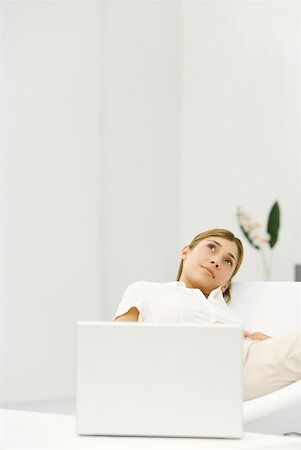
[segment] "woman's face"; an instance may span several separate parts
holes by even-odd
[[[181,253],[181,257],[183,260],[183,270],[179,281],[184,281],[187,288],[196,288],[201,289],[204,294],[208,296],[210,292],[220,286],[224,292],[230,284],[230,280],[235,269],[238,259],[238,249],[236,243],[220,237],[213,236],[204,239],[191,251],[186,244]]]

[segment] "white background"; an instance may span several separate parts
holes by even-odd
[[[73,397],[74,393],[75,325],[76,320],[111,320],[126,286],[137,280],[172,281],[176,276],[181,248],[200,232],[210,228],[228,228],[241,237],[245,245],[245,262],[235,280],[260,280],[264,277],[261,256],[244,239],[238,227],[235,215],[237,206],[245,208],[254,219],[265,223],[271,206],[278,199],[281,210],[281,226],[279,240],[273,252],[272,280],[294,280],[294,264],[301,262],[301,203],[300,106],[300,1],[293,1],[65,1],[1,1],[1,282],[0,403]]]

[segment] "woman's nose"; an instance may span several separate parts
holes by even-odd
[[[215,265],[218,269],[218,263],[214,261],[211,261],[212,264],[216,264]]]

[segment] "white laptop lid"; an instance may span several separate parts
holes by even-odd
[[[242,434],[242,329],[239,325],[221,325],[207,326],[191,323],[165,323],[101,322],[77,322],[76,432],[81,435],[165,436],[176,437],[211,437],[240,438]]]

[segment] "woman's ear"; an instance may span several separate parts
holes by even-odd
[[[182,260],[185,260],[187,257],[190,250],[188,245],[185,245],[181,251],[181,255],[180,255]]]

